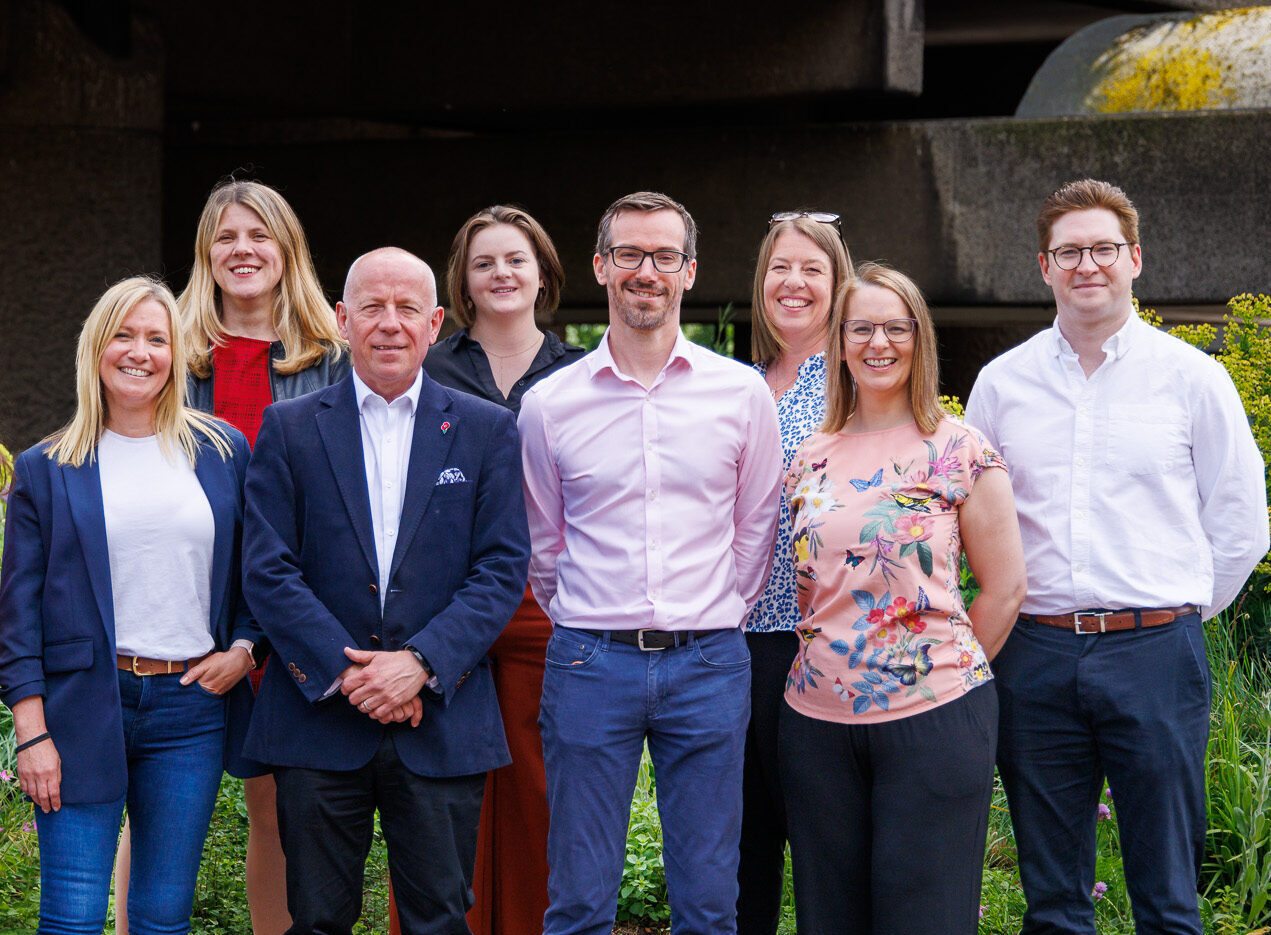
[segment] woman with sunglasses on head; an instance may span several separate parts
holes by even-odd
[[[825,353],[834,295],[852,275],[852,263],[838,231],[839,215],[824,212],[791,211],[774,214],[759,251],[752,293],[752,355],[777,404],[784,467],[788,469],[796,449],[820,424],[824,415]],[[774,935],[778,926],[782,900],[786,835],[785,803],[778,775],[777,730],[786,676],[798,645],[793,633],[800,618],[796,599],[789,506],[783,497],[771,575],[745,626],[752,667],[752,696],[743,767],[743,809],[738,878],[737,926],[739,935]]]
[[[247,764],[237,757],[252,700],[244,677],[254,664],[250,648],[261,636],[239,595],[238,545],[242,522],[242,486],[250,450],[241,432],[185,405],[186,350],[173,296],[160,282],[136,276],[107,289],[84,323],[77,350],[77,409],[67,426],[20,456],[8,509],[0,603],[0,699],[13,710],[17,770],[22,790],[35,802],[40,855],[40,933],[101,933],[106,921],[112,866],[125,805],[131,817],[136,857],[127,896],[134,933],[187,933],[203,843],[224,768],[240,775]]]
[[[191,356],[188,398],[190,407],[219,416],[243,432],[254,446],[265,407],[274,401],[293,398],[331,385],[347,375],[350,363],[337,329],[334,312],[320,287],[302,227],[291,207],[278,191],[255,181],[230,181],[217,186],[207,199],[197,226],[192,273],[178,303],[190,340]],[[243,785],[249,820],[246,862],[246,890],[254,935],[279,935],[291,926],[285,894],[285,861],[279,840],[273,775],[260,765]],[[128,877],[127,829],[116,878],[121,890]],[[116,935],[128,935],[128,919],[120,912]],[[251,673],[253,690],[258,690],[263,665]],[[263,645],[254,651],[262,662],[267,654]]]
[[[981,876],[996,747],[997,699],[989,664],[1012,627],[1026,587],[1019,531],[1006,466],[975,429],[945,415],[939,404],[935,333],[927,305],[912,279],[883,265],[865,263],[835,303],[827,361],[827,414],[821,430],[804,441],[787,476],[799,601],[798,654],[790,668],[781,719],[780,759],[787,804],[798,929],[823,935],[906,935],[916,930],[966,935],[977,931]],[[963,553],[981,588],[968,609],[958,588]]]
[[[498,205],[478,211],[464,223],[454,238],[447,271],[450,312],[462,327],[428,351],[423,367],[439,384],[478,396],[518,413],[523,394],[539,380],[584,356],[585,350],[563,342],[538,324],[554,313],[565,277],[552,240],[534,218],[520,208]],[[542,745],[537,723],[550,624],[527,589],[523,603],[489,653],[512,763],[489,774],[481,816],[474,884],[475,903],[467,919],[475,935],[538,935],[548,905],[546,847],[548,815]]]

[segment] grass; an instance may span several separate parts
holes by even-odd
[[[1220,616],[1206,626],[1209,657],[1214,680],[1214,700],[1208,756],[1209,840],[1201,883],[1200,906],[1209,935],[1271,935],[1271,623],[1271,601],[1259,591],[1240,608]],[[227,777],[222,785],[204,853],[191,931],[196,935],[250,932],[243,885],[243,859],[247,827],[240,782]],[[0,708],[0,785],[0,934],[33,931],[38,915],[38,857],[30,804],[22,801],[13,778],[13,727],[8,710]],[[664,931],[669,920],[653,770],[646,758],[640,770],[632,811],[618,919],[623,932]],[[982,935],[1018,932],[1024,908],[1005,797],[999,786],[995,791],[990,817],[983,890]],[[1095,904],[1100,935],[1133,935],[1133,925],[1119,857],[1114,801],[1104,800],[1110,814],[1097,828],[1098,854],[1096,879],[1107,887]],[[356,931],[364,935],[387,932],[387,871],[383,841],[378,831],[367,868],[363,918]],[[793,902],[787,865],[786,892],[779,935],[794,935]]]

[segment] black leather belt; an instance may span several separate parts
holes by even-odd
[[[647,629],[601,630],[579,629],[596,637],[609,636],[611,641],[635,646],[643,651],[659,651],[686,645],[694,637],[702,638],[720,630],[698,630],[672,631]]]

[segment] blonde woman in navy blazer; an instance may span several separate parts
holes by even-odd
[[[0,699],[13,710],[20,788],[35,802],[41,864],[41,933],[100,933],[105,923],[113,860],[125,805],[133,828],[133,871],[128,898],[132,935],[187,931],[201,851],[223,768],[239,771],[245,765],[237,756],[252,698],[243,677],[254,663],[244,641],[257,642],[261,633],[239,596],[239,563],[243,481],[249,454],[245,437],[228,425],[185,407],[186,354],[173,297],[163,284],[138,276],[115,285],[103,295],[82,327],[77,355],[77,411],[66,427],[18,457],[8,512],[0,590]],[[151,566],[189,568],[189,574],[154,580]],[[163,646],[197,652],[163,655]]]

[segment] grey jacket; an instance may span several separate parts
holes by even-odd
[[[344,378],[350,371],[350,357],[343,348],[329,350],[326,357],[313,366],[292,374],[279,374],[274,367],[270,367],[270,384],[272,399],[276,401],[294,398],[329,386]],[[214,411],[214,375],[200,378],[191,373],[188,378],[186,403],[193,408],[210,413]],[[276,361],[286,356],[281,340],[271,343],[270,353],[271,361]]]

